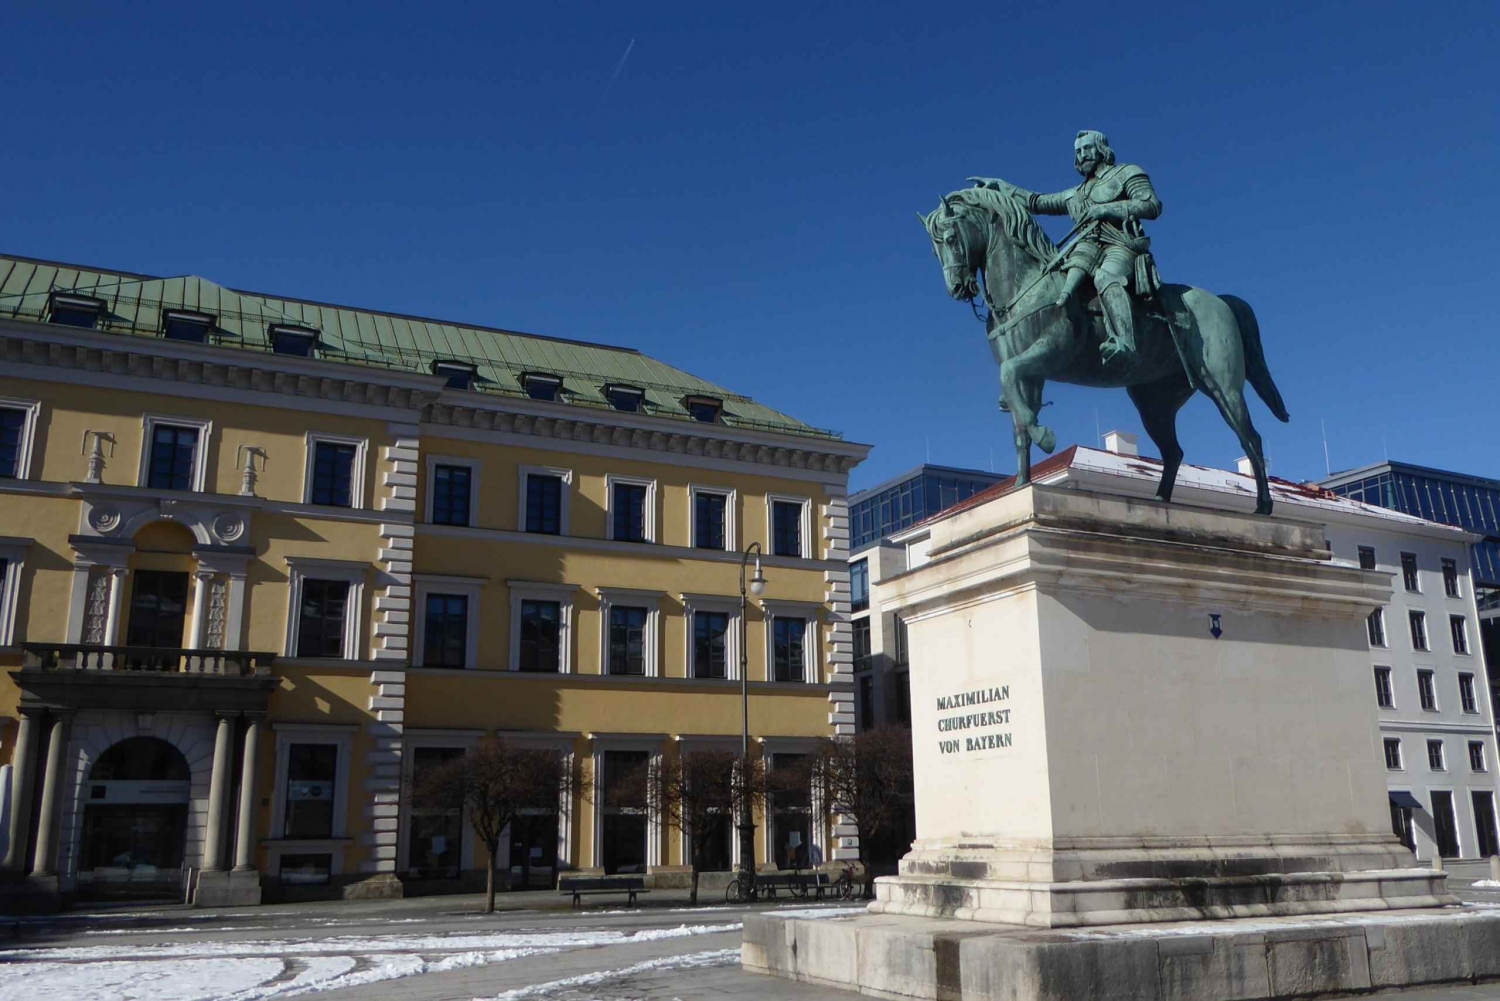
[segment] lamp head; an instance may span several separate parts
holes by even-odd
[[[767,583],[762,571],[761,561],[757,556],[753,576],[749,582],[749,587],[752,593],[758,596],[763,594]]]

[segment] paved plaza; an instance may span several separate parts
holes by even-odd
[[[502,895],[502,911],[484,916],[477,896],[434,897],[395,901],[335,902],[218,910],[164,907],[120,906],[39,918],[7,919],[0,927],[7,948],[0,950],[0,1001],[253,1001],[313,994],[328,1001],[454,1001],[537,998],[571,1001],[716,998],[827,999],[856,997],[848,992],[746,974],[739,967],[740,929],[747,908],[715,902],[692,908],[684,891],[652,893],[649,905],[633,909],[605,904],[574,912],[553,892]],[[1423,1001],[1465,1001],[1472,998],[1500,999],[1500,983],[1420,989],[1387,995]],[[1500,906],[1500,890],[1471,886],[1489,873],[1479,865],[1459,865],[1451,869],[1451,883],[1473,906]],[[857,911],[844,904],[778,900],[758,907],[839,920]]]

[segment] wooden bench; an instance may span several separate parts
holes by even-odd
[[[581,898],[585,895],[627,893],[628,897],[628,906],[635,906],[637,902],[637,895],[651,892],[644,888],[644,880],[638,877],[594,877],[572,879],[567,881],[559,887],[559,894],[571,894],[573,907],[580,907],[582,903]]]

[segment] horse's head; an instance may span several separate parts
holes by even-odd
[[[983,242],[969,205],[956,195],[943,197],[939,208],[926,216],[919,216],[932,241],[934,251],[942,264],[944,279],[950,296],[963,301],[973,301],[980,293],[978,273],[983,263]]]

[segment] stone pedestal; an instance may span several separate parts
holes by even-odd
[[[1238,935],[1234,920],[1440,907],[1455,904],[1440,872],[1419,868],[1391,830],[1364,619],[1391,596],[1390,576],[1332,562],[1321,525],[1176,506],[1060,488],[1029,486],[954,512],[931,525],[930,561],[878,585],[882,608],[895,611],[909,626],[917,840],[895,876],[878,879],[872,913],[838,935],[922,936],[959,921],[965,943],[1006,935],[1006,950],[1074,941],[1018,938],[997,926],[1055,930],[1145,925],[1152,950],[1171,937],[1148,932],[1151,923],[1227,918],[1220,936]],[[886,989],[857,970],[854,979],[813,976],[870,990],[939,998],[935,981],[916,991]],[[804,933],[768,918],[758,933],[768,943]],[[1101,986],[1118,972],[1080,955]],[[815,930],[798,963],[822,963]],[[746,966],[777,970],[776,959],[752,960],[748,921]]]
[[[259,871],[222,870],[199,872],[192,902],[199,907],[214,907],[256,905],[261,903],[262,893]]]

